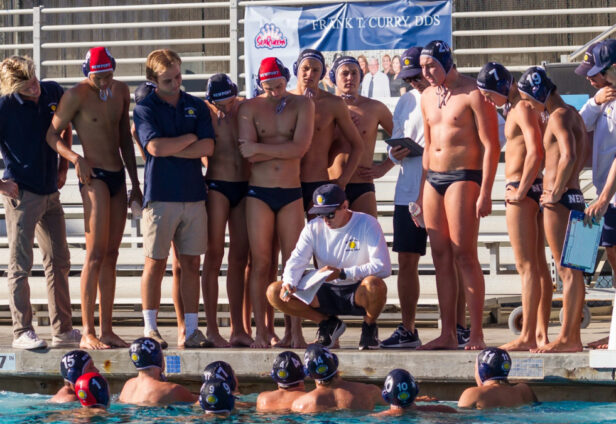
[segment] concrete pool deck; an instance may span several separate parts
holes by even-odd
[[[341,349],[334,350],[340,359],[340,370],[345,378],[372,382],[381,385],[386,374],[393,368],[406,368],[419,380],[423,394],[430,394],[444,400],[455,400],[464,388],[474,383],[474,363],[477,352],[449,351],[379,350],[366,352],[356,350],[361,328],[349,327],[341,339]],[[512,381],[530,381],[541,400],[569,400],[616,401],[615,369],[594,369],[589,366],[589,350],[579,353],[547,354],[532,354],[525,352],[513,352]],[[230,362],[237,374],[244,393],[274,388],[268,373],[274,358],[282,350],[277,348],[252,350],[247,348],[209,349],[176,349],[174,342],[177,336],[175,327],[160,327],[162,335],[171,345],[165,352],[167,360],[167,375],[171,380],[178,381],[197,391],[201,381],[201,371],[210,361],[223,360]],[[0,389],[21,392],[53,393],[62,383],[59,373],[59,363],[63,354],[70,349],[50,349],[35,351],[23,351],[10,348],[11,331],[9,326],[0,326]],[[90,352],[96,365],[111,383],[113,392],[118,392],[126,379],[135,375],[135,370],[129,359],[127,348]],[[594,319],[590,326],[581,332],[584,344],[609,335],[609,316],[602,319]],[[497,346],[511,340],[514,336],[507,328],[490,326],[485,329],[485,338],[488,345]],[[141,327],[115,326],[117,333],[129,341],[142,336]],[[419,327],[420,338],[425,342],[439,335],[439,329]],[[40,326],[36,330],[40,337],[50,341],[49,327]],[[314,339],[315,327],[306,326],[304,331],[307,341]],[[394,327],[380,327],[380,338],[388,337]],[[560,326],[555,324],[550,327],[550,336],[555,338]],[[222,327],[221,334],[228,338],[229,328]],[[278,328],[278,334],[282,335],[282,328]]]

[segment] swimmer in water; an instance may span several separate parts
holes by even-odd
[[[382,392],[383,399],[390,405],[390,409],[381,412],[373,415],[379,417],[400,416],[420,411],[425,412],[439,412],[454,413],[458,412],[454,408],[444,405],[426,405],[416,406],[415,401],[419,392],[419,387],[412,375],[407,371],[403,369],[394,369],[387,375]]]
[[[214,414],[218,417],[227,417],[231,415],[235,408],[235,397],[230,386],[222,379],[214,377],[204,383],[201,388],[198,402],[206,414]]]
[[[110,399],[109,387],[106,379],[97,372],[91,372],[83,375],[75,382],[75,388],[79,401],[84,408],[90,408],[95,410],[104,411],[109,407]]]
[[[338,357],[327,348],[317,344],[310,344],[304,355],[304,365],[305,373],[315,380],[316,385],[315,389],[297,398],[292,404],[292,411],[299,413],[312,413],[336,410],[372,410],[376,404],[381,405],[385,404],[380,394],[380,390],[377,385],[346,381],[342,379],[338,371]]]
[[[263,392],[258,395],[256,408],[258,412],[280,412],[290,410],[293,402],[299,397],[306,393],[304,384],[305,374],[300,357],[296,353],[289,351],[284,351],[277,356],[273,364],[270,376],[278,385],[278,390]]]
[[[62,358],[60,366],[61,374],[64,380],[64,385],[49,401],[53,403],[66,403],[79,401],[75,389],[75,385],[79,377],[87,373],[98,372],[98,370],[94,364],[90,355],[86,352],[82,350],[74,350],[65,354]]]
[[[239,394],[238,390],[239,382],[230,364],[224,361],[215,361],[205,366],[202,377],[204,383],[213,378],[217,378],[222,380],[226,382],[229,386],[233,394]]]
[[[163,373],[165,367],[163,353],[160,344],[152,338],[145,337],[134,340],[129,349],[129,354],[131,359],[138,371],[138,376],[129,380],[125,384],[119,397],[119,402],[139,405],[152,406],[166,405],[176,403],[194,403],[198,397],[180,385],[166,381]]]
[[[475,379],[478,386],[466,389],[462,394],[458,402],[458,408],[470,408],[483,409],[501,407],[513,407],[536,402],[537,398],[530,386],[524,383],[513,385],[508,382],[507,378],[511,368],[511,356],[505,351],[498,348],[488,348],[479,353],[475,365]]]

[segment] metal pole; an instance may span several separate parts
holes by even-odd
[[[239,70],[238,61],[239,61],[238,54],[238,15],[237,11],[238,7],[238,0],[230,0],[230,38],[229,42],[230,54],[230,77],[235,83],[239,85],[238,76],[238,68]]]
[[[34,6],[33,9],[33,60],[38,71],[39,79],[43,79],[45,76],[41,65],[42,61],[41,50],[41,14],[42,6]]]

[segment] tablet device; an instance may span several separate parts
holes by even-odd
[[[405,137],[406,138],[386,139],[385,142],[392,147],[401,146],[410,150],[410,152],[406,157],[414,157],[423,155],[423,147],[418,144],[413,140],[411,138]]]

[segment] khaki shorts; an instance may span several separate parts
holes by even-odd
[[[149,203],[143,211],[142,227],[145,255],[153,259],[165,259],[169,256],[171,240],[173,241],[179,254],[195,256],[204,254],[207,246],[207,218],[205,201],[191,202],[171,202],[155,201]]]

